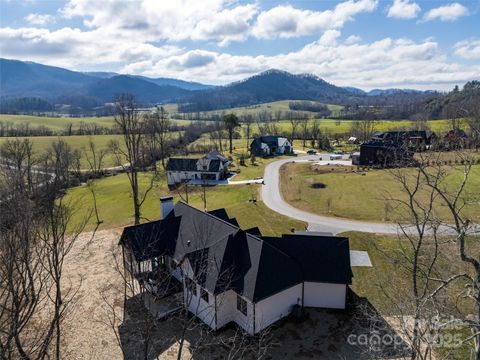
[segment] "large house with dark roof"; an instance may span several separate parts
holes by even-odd
[[[170,158],[167,163],[166,167],[167,177],[167,182],[170,187],[192,180],[205,180],[209,181],[214,180],[216,181],[225,179],[228,174],[228,166],[230,163],[227,158],[216,151],[212,151],[201,158]]]
[[[176,287],[181,290],[183,306],[214,330],[233,322],[250,334],[255,334],[287,315],[296,307],[345,308],[348,285],[352,279],[348,238],[318,233],[285,234],[279,237],[263,236],[258,228],[242,230],[234,218],[230,218],[224,209],[207,212],[195,208],[183,202],[177,202],[174,207],[172,197],[163,197],[161,201],[162,216],[160,220],[125,228],[119,242],[123,247],[125,269],[136,279],[144,296],[151,300],[145,301],[147,307],[168,294]]]
[[[283,137],[277,136],[262,136],[254,138],[250,146],[250,152],[255,155],[264,157],[277,155],[288,154],[293,154],[293,148],[291,144],[288,139]]]

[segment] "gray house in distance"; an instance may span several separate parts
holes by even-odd
[[[288,139],[283,137],[277,136],[261,136],[255,138],[252,142],[250,146],[250,152],[255,155],[264,157],[269,156],[288,154],[293,154],[293,148],[291,144]]]
[[[222,180],[226,178],[228,174],[228,166],[230,163],[228,159],[216,151],[212,151],[200,159],[196,158],[170,158],[167,163],[166,167],[167,177],[167,182],[170,188],[171,187],[184,182],[192,180]]]

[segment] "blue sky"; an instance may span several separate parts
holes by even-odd
[[[167,1],[149,0],[0,0],[0,57],[34,61],[84,71],[112,71],[157,77],[165,76],[216,84],[222,84],[241,79],[271,68],[277,68],[296,73],[313,73],[335,84],[366,89],[393,87],[446,90],[472,79],[480,79],[480,0],[460,1],[433,0],[429,1],[398,0],[297,1],[171,0]]]

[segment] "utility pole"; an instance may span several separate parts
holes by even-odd
[[[206,194],[206,190],[205,181],[202,186],[203,190],[203,198],[204,206],[204,210],[207,211],[207,203]]]

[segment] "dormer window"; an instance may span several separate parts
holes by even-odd
[[[247,303],[245,299],[244,299],[239,295],[237,295],[237,310],[238,310],[243,314],[246,316],[247,316]]]
[[[197,290],[196,283],[192,280],[190,278],[186,278],[185,281],[185,283],[187,290],[195,296],[197,296]]]
[[[209,303],[209,293],[203,288],[201,288],[200,295],[203,300],[207,303]]]

